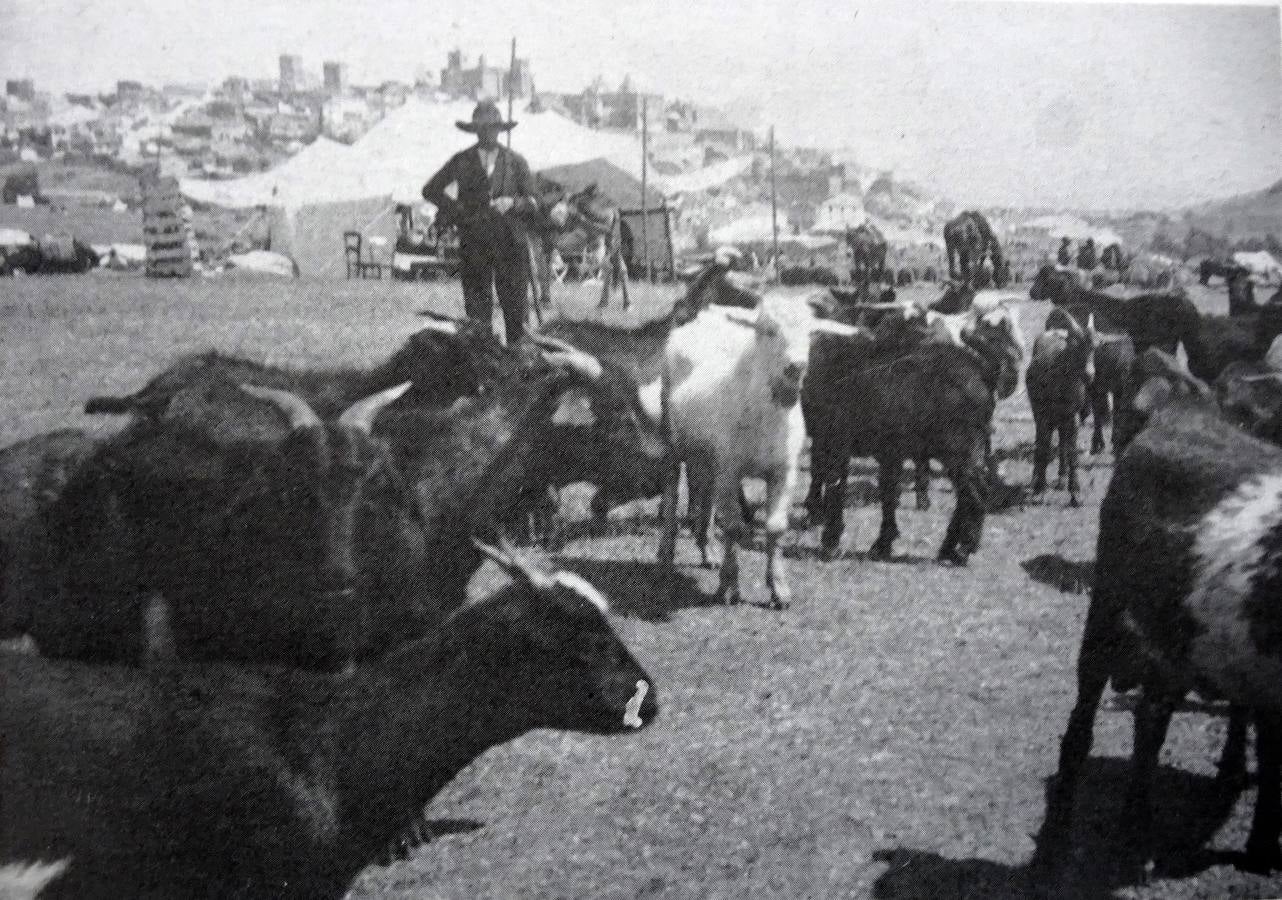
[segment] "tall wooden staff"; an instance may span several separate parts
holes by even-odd
[[[648,144],[648,126],[647,103],[646,97],[642,97],[641,113],[642,117],[642,136],[641,199],[642,219],[641,223],[642,237],[642,260],[647,279],[653,281],[649,265],[648,242],[648,209],[647,202]]]
[[[772,222],[772,240],[776,277],[779,270],[779,234],[777,218],[777,196],[775,162],[775,130],[772,124],[769,135],[770,171]]]
[[[513,108],[515,88],[516,68],[517,59],[516,54],[516,39],[514,36],[511,41],[511,48],[510,63],[507,82],[508,100],[507,121],[511,122],[513,119]],[[507,148],[510,150],[511,146],[511,128],[506,133]]]

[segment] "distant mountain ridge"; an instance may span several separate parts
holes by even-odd
[[[1259,191],[1244,193],[1220,200],[1210,201],[1185,208],[1182,212],[1182,220],[1192,227],[1233,240],[1255,237],[1261,238],[1270,233],[1282,239],[1282,179]]]

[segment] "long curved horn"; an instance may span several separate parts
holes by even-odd
[[[338,417],[337,424],[341,427],[368,434],[371,432],[374,420],[379,412],[404,394],[413,385],[411,380],[399,385],[382,390],[351,405]]]
[[[1257,383],[1271,381],[1282,385],[1282,372],[1271,372],[1259,374],[1239,376],[1231,380],[1245,383]]]
[[[505,538],[500,538],[498,548],[473,537],[472,542],[477,549],[497,564],[511,577],[525,582],[536,591],[547,592],[555,587],[554,579],[520,555]]]
[[[429,319],[423,326],[426,330],[430,330],[449,335],[458,336],[460,329],[458,323],[446,317],[428,311],[424,311],[417,314]]]
[[[526,337],[533,343],[542,348],[550,350],[568,352],[577,352],[578,348],[561,339],[548,335],[537,332],[527,332]]]
[[[604,371],[599,360],[594,356],[560,339],[540,334],[529,334],[530,339],[543,349],[543,354],[549,363],[574,370],[589,380],[597,381],[602,378]]]
[[[321,419],[304,399],[296,394],[286,390],[262,387],[250,384],[241,384],[240,389],[251,396],[273,404],[287,417],[291,430],[322,426]]]

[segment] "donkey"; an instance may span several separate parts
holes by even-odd
[[[554,182],[544,181],[538,211],[530,223],[529,236],[532,287],[537,305],[549,305],[551,301],[552,258],[553,252],[595,259],[595,268],[602,280],[602,293],[598,307],[606,308],[616,283],[621,287],[624,309],[629,309],[627,255],[628,236],[624,229],[618,209],[599,192],[595,182],[576,193],[568,194]]]

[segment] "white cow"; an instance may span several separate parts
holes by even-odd
[[[705,495],[724,533],[724,553],[717,596],[726,603],[739,602],[737,544],[746,536],[739,501],[742,478],[762,478],[766,484],[766,579],[774,608],[786,608],[791,596],[777,542],[788,525],[788,512],[798,478],[798,461],[806,437],[799,399],[808,361],[812,331],[852,335],[856,328],[816,318],[810,302],[820,299],[805,291],[778,289],[766,292],[755,310],[711,306],[671,333],[666,347],[661,392],[661,417],[675,453],[662,501],[663,533],[659,555],[660,564],[671,571],[675,557],[677,488],[681,461],[687,464],[692,505],[697,495]]]
[[[1250,274],[1261,282],[1267,283],[1277,281],[1282,282],[1282,265],[1267,251],[1248,252],[1240,251],[1233,254],[1234,261],[1239,265],[1247,269]]]

